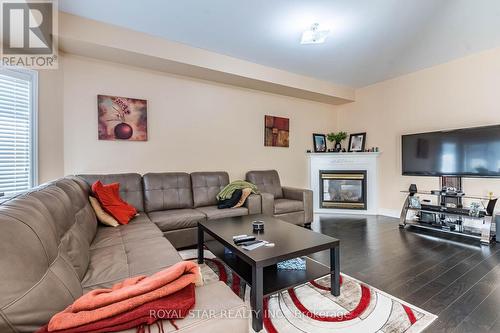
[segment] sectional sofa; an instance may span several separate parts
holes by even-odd
[[[295,190],[283,188],[283,196],[278,193],[279,179],[273,171],[268,171],[274,176],[259,178],[261,194],[249,196],[244,207],[218,210],[216,206],[216,194],[230,182],[227,172],[163,173],[134,174],[81,175],[62,178],[40,186],[0,204],[0,332],[32,332],[47,322],[52,315],[62,310],[85,292],[98,288],[107,288],[126,278],[143,274],[150,275],[182,260],[176,249],[195,245],[197,240],[197,222],[205,220],[215,220],[219,218],[261,213],[264,209],[267,214],[293,218],[290,222],[302,224],[307,222],[312,205],[308,198],[313,195],[307,190]],[[238,311],[247,310],[245,304],[222,281],[196,288],[196,310],[209,310],[215,317],[187,318],[176,322],[180,332],[248,332],[248,320]],[[89,202],[90,184],[100,179],[104,184],[116,182],[120,183],[120,194],[123,199],[134,206],[139,213],[129,224],[113,228],[100,225]],[[176,331],[166,322],[165,331]],[[272,182],[274,187],[268,189],[268,181]],[[283,203],[289,207],[288,211],[284,210]],[[266,194],[269,189],[276,192]],[[291,198],[285,195],[292,192]]]
[[[0,204],[0,333],[32,332],[49,321],[54,314],[64,309],[84,293],[97,288],[107,288],[126,278],[143,274],[153,274],[182,260],[172,243],[164,237],[163,232],[149,218],[142,208],[143,202],[140,186],[141,178],[137,175],[109,176],[108,180],[120,180],[123,185],[122,196],[139,209],[139,213],[129,224],[114,228],[98,225],[94,212],[89,202],[89,185],[80,177],[66,177],[41,186]],[[240,314],[247,309],[243,301],[221,281],[197,287],[195,311],[201,316],[192,316],[176,321],[178,331],[166,320],[163,325],[165,332],[248,332],[248,320]],[[153,324],[151,332],[159,332]],[[203,316],[204,310],[212,316]]]

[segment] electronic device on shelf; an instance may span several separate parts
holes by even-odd
[[[422,211],[420,212],[419,213],[419,222],[431,224],[436,223],[436,215],[435,213],[431,213]]]
[[[446,187],[445,185],[439,193],[439,195],[447,196],[452,197],[461,197],[465,196],[465,193],[458,189],[454,187]],[[432,191],[434,193],[439,191]]]
[[[448,231],[454,231],[456,228],[454,224],[443,224],[442,227],[443,230]]]
[[[421,209],[424,210],[437,212],[441,212],[442,211],[442,207],[440,206],[425,204],[421,204]]]
[[[417,187],[417,185],[415,184],[411,184],[408,191],[409,191],[410,195],[411,196],[412,196],[418,192]]]
[[[440,206],[435,205],[421,204],[421,209],[423,210],[447,214],[445,213],[460,215],[469,216],[470,210],[465,208],[448,207]],[[487,213],[484,211],[480,211],[478,217],[484,217]]]

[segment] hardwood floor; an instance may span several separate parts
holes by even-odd
[[[342,272],[439,316],[425,332],[500,332],[500,243],[492,246],[481,246],[477,241],[464,243],[462,239],[440,237],[435,233],[412,229],[399,229],[398,219],[380,216],[339,216],[320,217],[310,228],[316,231],[341,239],[341,268]],[[315,254],[316,259],[329,265],[328,252]]]

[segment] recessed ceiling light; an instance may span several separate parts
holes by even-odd
[[[301,40],[301,44],[319,44],[324,43],[330,31],[326,29],[322,29],[319,24],[320,23],[314,23],[309,30],[304,31],[302,34]]]

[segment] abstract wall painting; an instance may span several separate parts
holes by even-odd
[[[266,115],[265,118],[265,131],[264,144],[265,146],[282,147],[289,147],[289,119],[287,118],[278,117]]]
[[[97,95],[98,109],[98,140],[105,140],[143,141],[147,141],[148,136],[147,129],[147,101],[142,99],[129,98],[125,97],[102,95]]]

